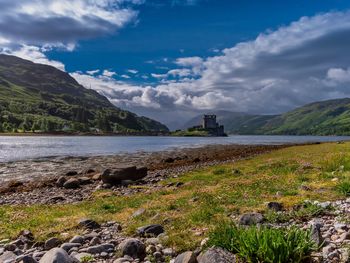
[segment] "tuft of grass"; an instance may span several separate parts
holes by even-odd
[[[321,167],[324,172],[333,172],[340,171],[338,172],[350,171],[350,157],[348,154],[342,153],[334,153],[327,155],[321,163]]]
[[[343,181],[339,183],[336,187],[337,191],[346,196],[350,196],[350,180],[345,180],[347,181]]]
[[[263,226],[259,227],[253,226],[247,228],[239,227],[232,223],[228,222],[220,225],[210,232],[207,247],[214,246],[223,248],[239,256],[244,262],[257,263],[261,262],[280,263],[292,263],[304,262],[310,258],[310,254],[316,247],[310,236],[310,231],[305,231],[297,228],[281,229],[270,228]]]

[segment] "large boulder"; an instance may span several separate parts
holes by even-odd
[[[73,178],[68,180],[63,184],[64,189],[65,188],[68,189],[76,189],[80,187],[80,183],[78,179]]]
[[[147,168],[145,167],[139,167],[127,165],[123,166],[119,166],[112,169],[107,169],[103,172],[101,176],[101,180],[105,183],[112,184],[112,185],[121,184],[122,181],[127,180],[135,181],[143,179],[147,174]]]
[[[197,258],[198,263],[234,263],[236,262],[236,258],[235,255],[221,248],[211,248],[209,249],[203,253],[200,254]]]
[[[53,248],[44,254],[44,256],[40,259],[39,263],[71,263],[75,262],[73,260],[64,249],[60,248]]]
[[[7,251],[3,253],[0,257],[0,262],[15,262],[17,255],[12,252],[13,251]]]
[[[164,232],[164,228],[161,225],[157,224],[152,224],[147,226],[139,227],[137,230],[137,234],[143,237],[156,236],[163,233]]]
[[[188,252],[185,252],[181,254],[176,257],[174,263],[197,263],[196,255],[191,251],[186,251]]]
[[[240,217],[239,222],[240,225],[255,225],[263,222],[264,220],[264,218],[262,214],[260,213],[246,213],[248,214],[244,214]]]
[[[133,258],[144,259],[144,258],[146,254],[146,249],[144,243],[139,240],[134,238],[130,238],[125,240],[119,245],[118,249],[121,251],[121,252],[123,256],[129,256]]]

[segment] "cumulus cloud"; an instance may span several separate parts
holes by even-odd
[[[136,18],[137,12],[127,5],[128,3],[135,4],[140,4],[144,1],[110,0],[13,0],[2,0],[0,12],[0,36],[10,41],[35,45],[40,45],[50,43],[54,44],[59,43],[73,43],[79,40],[100,36],[115,31]]]
[[[48,60],[44,53],[52,49],[64,49],[67,51],[72,51],[76,48],[76,43],[80,40],[92,38],[115,32],[129,23],[136,20],[138,12],[133,9],[133,6],[143,4],[145,0],[0,0],[1,5],[0,12],[0,53],[12,54],[32,61],[55,66],[64,70],[64,65],[60,62]]]
[[[111,78],[112,77],[116,75],[117,75],[117,73],[106,69],[106,71],[105,69],[102,73],[102,76]]]
[[[350,90],[343,84],[350,81],[350,64],[346,56],[350,42],[350,12],[331,12],[310,17],[303,17],[287,26],[280,27],[276,30],[262,33],[255,40],[239,43],[231,48],[223,49],[219,55],[206,58],[194,57],[180,58],[174,62],[179,67],[169,71],[165,74],[152,74],[153,78],[165,79],[174,74],[183,76],[177,80],[168,81],[155,86],[134,86],[112,82],[98,83],[100,92],[107,90],[104,94],[117,104],[130,109],[141,108],[152,117],[161,117],[160,107],[165,113],[174,110],[191,113],[203,110],[221,109],[271,114],[283,112],[313,101],[350,96]],[[195,78],[190,77],[194,71],[199,75]],[[153,111],[149,109],[158,109]]]

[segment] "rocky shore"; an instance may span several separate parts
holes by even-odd
[[[108,222],[101,225],[92,220],[84,219],[77,222],[77,228],[85,229],[84,233],[67,240],[68,233],[60,233],[44,242],[37,242],[32,233],[28,230],[21,231],[16,240],[0,240],[0,262],[9,263],[15,262],[30,263],[55,263],[92,262],[135,263],[140,262],[149,263],[153,262],[162,263],[168,262],[177,263],[226,263],[239,262],[235,255],[221,248],[215,247],[206,247],[207,238],[203,239],[200,246],[196,250],[179,253],[173,249],[163,245],[168,237],[162,225],[148,225],[138,228],[132,237],[125,237],[122,233],[123,227],[116,222]],[[294,219],[282,224],[277,223],[271,224],[262,213],[249,213],[233,219],[237,225],[245,226],[254,225],[263,225],[274,228],[297,227],[306,231],[311,228],[311,237],[317,246],[311,255],[311,259],[306,262],[330,262],[334,263],[343,262],[349,262],[350,236],[350,223],[343,220],[350,212],[350,199],[332,202],[311,202],[313,206],[317,206],[324,212],[306,221]],[[268,203],[267,207],[279,213],[284,213],[282,204],[276,203]]]
[[[28,205],[38,203],[42,204],[71,203],[89,199],[94,191],[106,188],[111,189],[115,195],[130,195],[142,191],[146,193],[151,192],[162,187],[159,182],[170,177],[176,177],[191,170],[252,157],[267,152],[289,146],[285,145],[246,146],[242,145],[217,145],[198,148],[192,148],[152,153],[141,153],[125,155],[88,157],[64,157],[32,160],[6,163],[0,163],[0,205],[8,204],[13,205],[24,204]],[[106,170],[121,167],[144,167],[147,171],[139,180],[123,180],[117,184],[106,184],[101,180],[101,176]],[[129,184],[148,186],[141,188],[129,188]]]

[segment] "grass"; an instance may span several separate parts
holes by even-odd
[[[130,196],[115,196],[110,190],[96,191],[92,199],[78,204],[60,205],[0,206],[0,239],[14,237],[23,229],[30,229],[36,237],[43,240],[52,236],[60,237],[59,233],[66,232],[69,236],[77,233],[76,225],[79,219],[87,217],[102,222],[114,220],[122,223],[125,234],[134,234],[137,227],[151,223],[158,223],[164,226],[169,237],[164,243],[180,251],[184,251],[196,248],[202,239],[221,222],[227,220],[229,216],[254,211],[266,213],[266,202],[272,201],[281,202],[288,211],[295,205],[302,203],[306,200],[330,201],[345,198],[348,192],[341,190],[350,178],[350,172],[345,161],[350,157],[350,143],[339,144],[333,143],[291,147],[233,163],[200,169],[183,175],[179,178],[170,179],[162,182],[164,185],[181,180],[184,184],[180,188],[168,187],[146,194],[137,194]],[[288,216],[306,218],[321,212],[318,207],[309,206],[292,214],[284,213],[287,221]],[[145,213],[138,217],[132,218],[132,213],[141,208],[147,209]],[[310,190],[306,190],[300,186],[307,186]]]
[[[218,226],[209,234],[208,247],[213,246],[221,247],[237,255],[243,262],[256,263],[262,262],[273,263],[285,263],[289,262],[293,263],[304,262],[308,259],[312,250],[316,247],[310,236],[310,231],[305,231],[297,228],[281,229],[270,228],[262,226],[260,227],[252,226],[247,228],[239,227],[232,223],[228,222],[229,223],[223,223]]]

